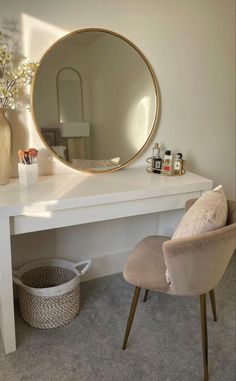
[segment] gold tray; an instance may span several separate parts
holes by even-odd
[[[147,172],[152,173],[163,176],[180,176],[185,174],[186,172],[186,171],[183,167],[183,169],[179,171],[173,170],[169,171],[165,170],[160,170],[161,173],[154,172],[155,168],[152,168],[152,166],[147,166],[149,167],[146,167]],[[152,163],[152,157],[150,157],[146,159],[146,162],[150,164]],[[184,159],[183,162],[183,166],[186,165],[186,161]]]

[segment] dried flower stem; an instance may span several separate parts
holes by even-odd
[[[27,62],[22,62],[20,66],[15,70],[12,67],[13,61],[13,57],[8,50],[7,46],[3,45],[0,45],[0,108],[15,108],[17,105],[16,101],[17,89],[22,86],[26,86],[31,83],[33,75],[38,65],[39,64]],[[8,71],[6,70],[8,67]]]

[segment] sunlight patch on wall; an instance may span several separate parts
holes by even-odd
[[[21,13],[21,26],[23,37],[23,53],[27,58],[38,61],[48,48],[55,42],[60,38],[70,32],[58,27],[24,13]]]
[[[127,129],[128,135],[127,137],[130,143],[132,143],[133,147],[136,151],[141,148],[148,137],[150,133],[150,127],[151,123],[150,118],[150,112],[151,104],[149,96],[144,96],[141,100],[136,103],[134,102],[129,114],[129,120],[126,124],[131,126],[133,128]]]

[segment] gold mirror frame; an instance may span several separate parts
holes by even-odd
[[[146,57],[138,47],[127,38],[117,33],[107,29],[99,28],[83,28],[85,29],[80,29],[67,34],[61,38],[57,40],[54,44],[50,46],[44,54],[39,62],[39,65],[36,71],[32,82],[30,98],[31,108],[32,115],[35,126],[41,140],[46,147],[52,155],[52,156],[57,158],[61,162],[68,167],[76,171],[80,172],[95,173],[95,174],[102,173],[109,173],[117,171],[129,165],[143,153],[148,146],[153,136],[157,129],[159,121],[160,115],[160,92],[158,82],[154,71],[150,63]],[[34,109],[34,99],[33,95],[38,72],[44,60],[53,48],[60,44],[63,41],[76,34],[87,32],[87,31],[98,32],[102,32],[110,34],[122,40],[127,43],[133,48],[134,48],[141,57],[146,65],[151,75],[155,89],[156,101],[155,115],[153,123],[148,137],[146,141],[139,151],[126,162],[113,168],[101,170],[82,168],[81,169],[75,168],[69,162],[62,159],[57,154],[46,141],[38,124],[36,120]]]

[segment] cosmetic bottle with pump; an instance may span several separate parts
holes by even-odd
[[[153,147],[152,164],[152,171],[155,173],[159,173],[160,175],[162,168],[162,160],[160,152],[160,147],[159,143],[155,143],[154,147]]]

